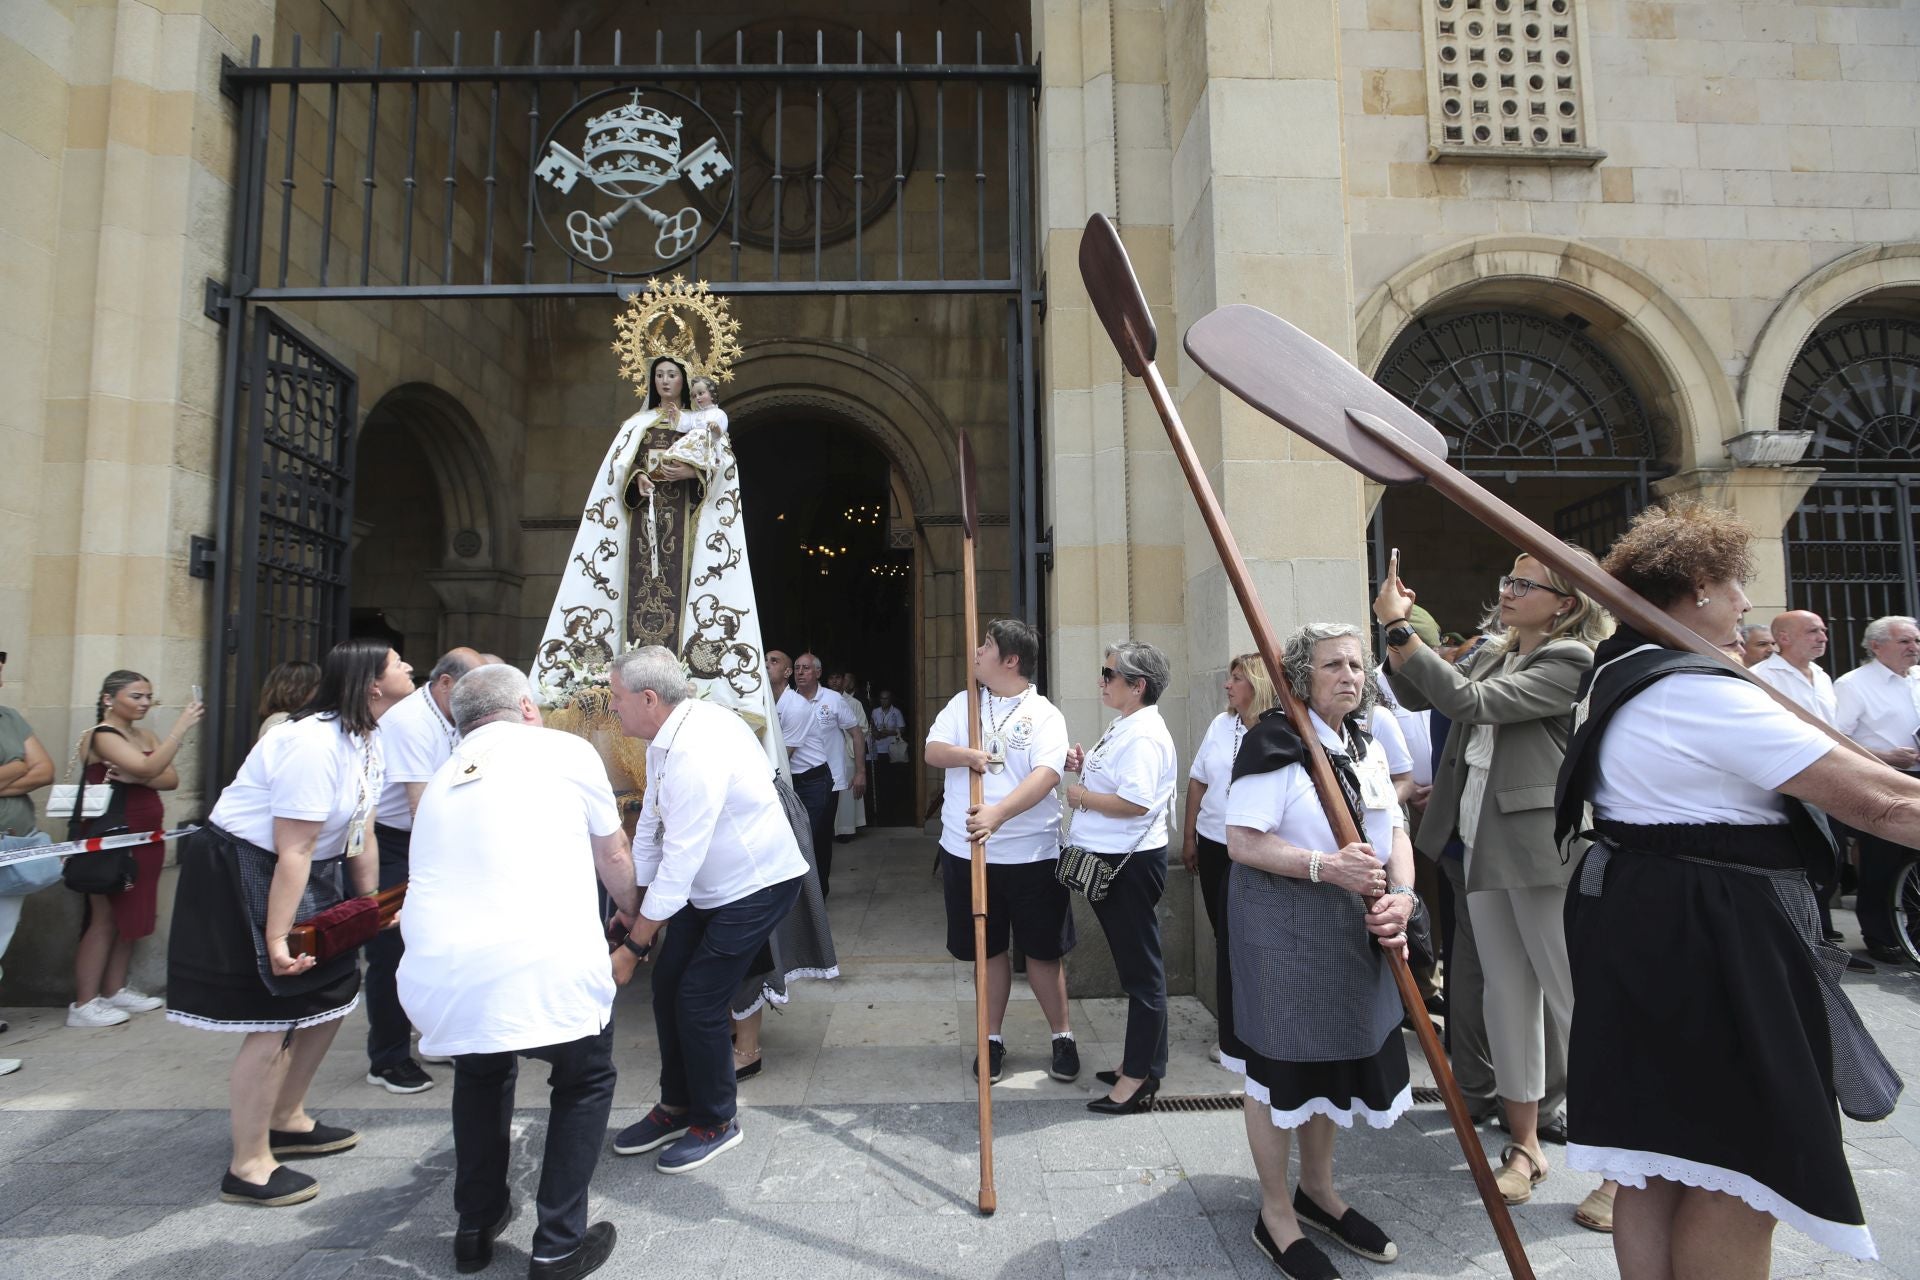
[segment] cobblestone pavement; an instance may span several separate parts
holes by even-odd
[[[996,1216],[977,1216],[976,1126],[971,1099],[971,972],[940,955],[940,896],[920,841],[870,835],[838,852],[833,907],[845,974],[838,982],[799,984],[786,1012],[766,1018],[764,1074],[742,1086],[744,1144],[691,1176],[662,1177],[647,1159],[602,1158],[591,1211],[621,1232],[608,1276],[664,1269],[677,1276],[1277,1277],[1248,1240],[1257,1197],[1239,1110],[1171,1111],[1114,1119],[1087,1113],[1093,1070],[1116,1062],[1125,1009],[1119,1000],[1075,1000],[1072,1011],[1085,1065],[1083,1083],[1061,1084],[1044,1075],[1045,1023],[1022,986],[1008,1017],[1008,1074],[995,1091]],[[118,1029],[67,1030],[59,1010],[0,1010],[12,1025],[0,1053],[25,1059],[25,1069],[0,1081],[0,1277],[290,1278],[453,1276],[449,1067],[430,1067],[441,1086],[404,1098],[365,1084],[359,1016],[345,1026],[310,1095],[315,1113],[364,1133],[355,1151],[302,1165],[323,1181],[319,1198],[298,1208],[264,1211],[220,1204],[216,1186],[226,1153],[225,1080],[234,1041],[143,1016]],[[1398,1239],[1402,1260],[1385,1268],[1331,1250],[1348,1278],[1502,1276],[1505,1269],[1443,1113],[1430,1104],[1389,1130],[1342,1133],[1335,1163],[1341,1191]],[[1776,1239],[1776,1276],[1920,1277],[1920,1103],[1909,1098],[1886,1123],[1847,1126],[1852,1165],[1882,1257],[1855,1264],[1783,1228]],[[1515,1217],[1539,1277],[1614,1276],[1609,1239],[1577,1228],[1569,1215],[1593,1180],[1559,1167]],[[543,1073],[532,1063],[522,1071],[514,1172],[518,1215],[501,1239],[489,1275],[523,1275],[533,1226],[531,1202],[544,1126]],[[1907,1079],[1920,1078],[1920,971],[1848,979],[1868,1024]],[[636,1121],[650,1102],[657,1063],[645,990],[624,991],[615,1014],[620,1080],[613,1126]],[[1162,1095],[1219,1095],[1234,1081],[1205,1060],[1213,1021],[1197,1000],[1175,999],[1174,1058]],[[1502,1135],[1482,1134],[1492,1156]]]

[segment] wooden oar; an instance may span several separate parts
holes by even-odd
[[[988,1033],[986,927],[987,923],[986,842],[984,838],[970,843],[971,909],[974,938],[974,979],[976,1014],[976,1065],[980,1162],[979,1209],[983,1215],[992,1215],[998,1207],[992,1169],[992,1119],[990,1059]],[[975,459],[968,434],[963,429],[959,435],[958,455],[963,529],[962,557],[968,740],[970,750],[982,750],[979,685],[974,672],[974,655],[979,647],[975,555],[978,521]],[[978,809],[982,803],[982,775],[969,769],[969,808]]]
[[[1147,305],[1115,229],[1103,215],[1096,214],[1088,221],[1079,253],[1080,270],[1093,303],[1129,372],[1144,378],[1261,655],[1290,720],[1308,751],[1307,763],[1321,805],[1339,846],[1362,841],[1307,709],[1283,675],[1280,642],[1260,602],[1235,539],[1154,362],[1158,338]],[[1475,1184],[1515,1280],[1532,1280],[1533,1272],[1436,1033],[1402,950],[1387,950],[1386,955],[1403,1004],[1435,1078]],[[1347,401],[1334,398],[1330,410],[1318,407],[1318,396],[1336,392],[1337,384],[1317,386],[1308,378],[1289,406],[1317,423],[1339,419]],[[1364,454],[1378,479],[1414,480],[1418,472],[1382,445]]]
[[[1449,500],[1522,552],[1546,564],[1643,635],[1667,647],[1689,651],[1719,661],[1763,689],[1783,707],[1846,747],[1869,756],[1868,752],[1757,677],[1706,638],[1683,625],[1571,549],[1563,541],[1446,463],[1444,437],[1416,411],[1391,395],[1351,363],[1279,317],[1252,305],[1234,304],[1212,312],[1189,328],[1184,346],[1198,365],[1242,400],[1377,481],[1390,484],[1426,481]]]

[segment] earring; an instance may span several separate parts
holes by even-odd
[[[1705,608],[1710,602],[1710,598],[1703,595],[1696,599],[1696,608]]]

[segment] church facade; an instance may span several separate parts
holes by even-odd
[[[387,633],[417,667],[456,642],[530,665],[611,430],[638,406],[609,349],[622,294],[657,272],[707,280],[740,320],[742,352],[720,397],[734,425],[767,645],[811,649],[893,687],[916,738],[963,676],[957,436],[980,457],[982,607],[1031,617],[1047,634],[1046,687],[1083,740],[1098,732],[1102,647],[1130,636],[1165,648],[1177,677],[1162,706],[1185,753],[1218,707],[1221,675],[1250,641],[1150,401],[1125,374],[1080,285],[1076,249],[1091,212],[1115,218],[1158,322],[1161,367],[1276,624],[1365,617],[1370,578],[1390,545],[1444,627],[1469,631],[1512,552],[1418,488],[1382,493],[1211,384],[1179,350],[1185,328],[1218,306],[1248,301],[1287,317],[1431,417],[1464,467],[1559,535],[1598,549],[1647,501],[1692,493],[1734,506],[1760,531],[1755,617],[1808,606],[1834,622],[1836,675],[1871,616],[1915,611],[1920,422],[1920,17],[1902,0],[1807,4],[1704,0],[1000,0],[679,6],[424,0],[18,0],[0,34],[0,254],[8,287],[0,412],[0,648],[9,651],[8,692],[63,769],[101,675],[132,667],[176,706],[200,685],[218,705],[185,754],[170,817],[195,817],[251,737],[252,692],[267,667],[357,629]],[[76,903],[49,893],[30,899],[0,1001],[61,1000]],[[642,188],[596,181],[593,160],[656,108],[676,121],[670,177]],[[1175,991],[1211,969],[1190,893],[1175,876],[1168,946]]]

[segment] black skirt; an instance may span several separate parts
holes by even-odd
[[[240,860],[245,856],[270,859],[272,855],[209,825],[182,842],[168,953],[168,1019],[207,1031],[282,1032],[345,1017],[357,1004],[360,981],[357,949],[291,979],[275,979],[280,992],[271,991],[261,971],[263,948],[255,918],[262,903],[250,900]],[[340,900],[341,859],[314,860],[299,916],[310,914],[315,905]]]
[[[1638,1188],[1652,1177],[1731,1194],[1835,1250],[1866,1260],[1876,1256],[1846,1160],[1836,1090],[1832,1010],[1804,935],[1788,912],[1799,893],[1811,921],[1811,897],[1804,880],[1675,857],[1613,850],[1601,843],[1590,850],[1567,895],[1566,919],[1575,1001],[1568,1065],[1569,1164]]]

